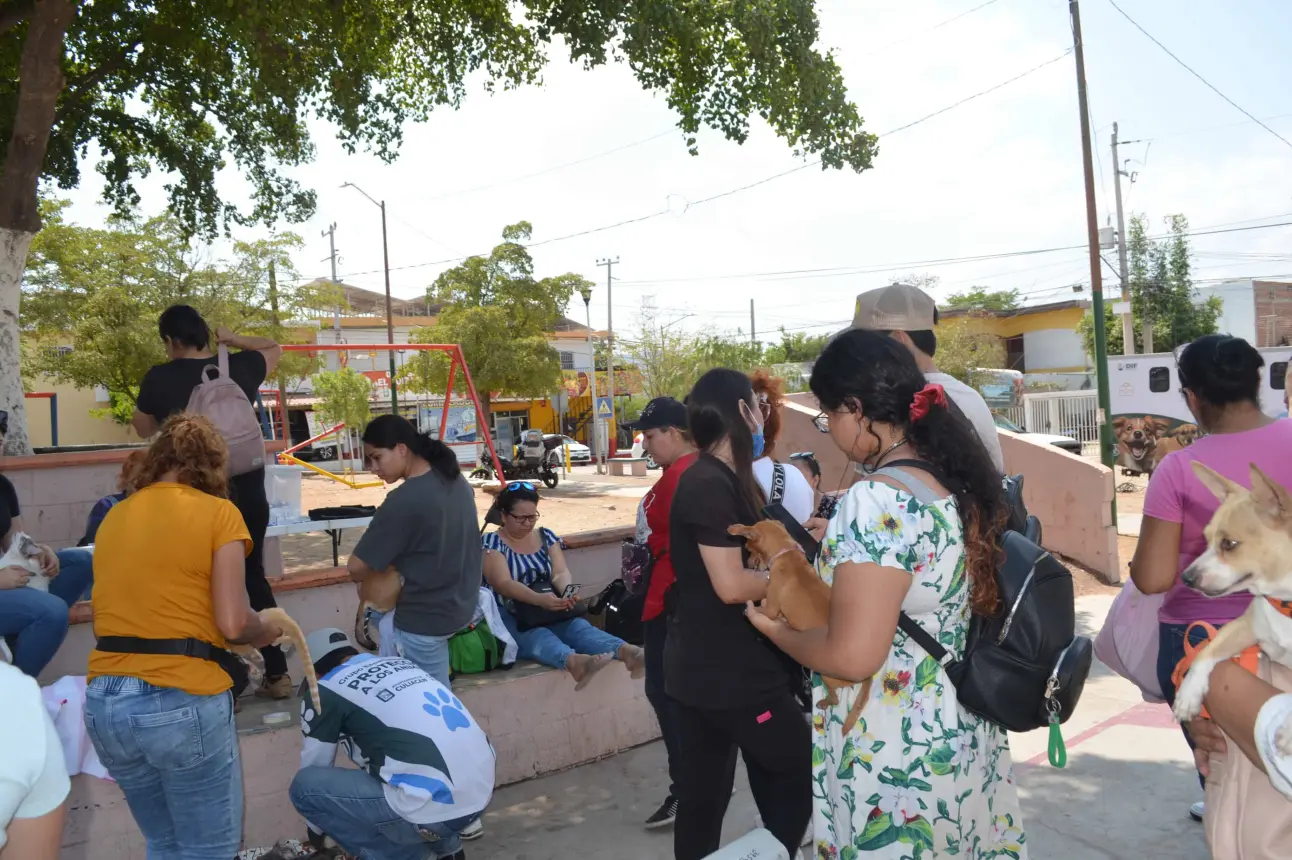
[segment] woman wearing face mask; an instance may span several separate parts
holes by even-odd
[[[674,838],[676,860],[698,860],[717,850],[734,777],[734,754],[741,751],[762,822],[794,856],[809,821],[812,795],[810,731],[791,689],[792,677],[787,661],[743,619],[744,603],[766,597],[767,573],[749,569],[743,544],[726,531],[731,524],[755,524],[766,499],[752,469],[762,418],[748,377],[736,370],[713,369],[699,379],[687,399],[689,431],[701,454],[680,478],[670,514],[670,548],[675,578],[665,654],[665,688],[678,705],[679,801]]]
[[[1131,566],[1131,578],[1143,593],[1167,593],[1159,613],[1159,641],[1158,678],[1167,701],[1174,702],[1173,670],[1185,655],[1184,641],[1189,624],[1205,620],[1218,628],[1244,613],[1253,596],[1244,591],[1212,599],[1184,585],[1178,575],[1206,549],[1204,530],[1221,503],[1193,473],[1192,462],[1201,462],[1242,487],[1251,487],[1250,466],[1254,463],[1277,483],[1292,488],[1292,420],[1271,418],[1261,411],[1259,397],[1264,360],[1256,349],[1238,337],[1215,334],[1196,339],[1181,351],[1177,364],[1181,391],[1204,436],[1182,450],[1168,454],[1154,470],[1146,491],[1139,542]],[[1199,822],[1206,810],[1200,801],[1189,812]],[[1195,645],[1206,635],[1196,628],[1190,636]]]
[[[387,495],[347,562],[348,571],[356,582],[393,566],[404,581],[394,614],[395,637],[398,652],[447,687],[450,683],[449,637],[473,621],[481,580],[481,555],[474,492],[461,473],[456,456],[447,445],[419,432],[406,418],[382,414],[369,422],[362,435],[366,459],[375,474],[388,484],[403,481]]]

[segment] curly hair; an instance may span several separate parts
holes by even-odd
[[[127,494],[133,493],[140,486],[138,482],[140,471],[148,455],[148,449],[140,448],[131,452],[123,462],[117,485],[119,490]]]
[[[1002,553],[999,544],[1009,514],[1001,480],[982,442],[968,421],[944,406],[933,406],[920,420],[912,420],[911,409],[916,394],[927,384],[909,351],[892,338],[878,332],[850,330],[829,343],[813,367],[810,387],[823,409],[836,413],[844,409],[860,416],[864,430],[875,437],[871,422],[891,425],[914,448],[919,458],[936,468],[940,480],[954,497],[962,526],[972,611],[981,616],[994,616],[1000,607],[996,575]]]
[[[228,497],[227,447],[223,438],[207,418],[193,413],[179,413],[168,418],[162,426],[160,433],[149,448],[136,476],[134,488],[141,488],[161,480],[169,474],[174,474],[176,482],[187,485],[206,493],[223,498]]]
[[[765,456],[773,456],[776,442],[781,428],[781,416],[784,400],[784,380],[770,375],[766,370],[759,369],[750,374],[750,380],[753,392],[763,412],[765,445],[764,452]]]

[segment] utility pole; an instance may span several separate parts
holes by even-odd
[[[595,348],[590,321],[590,304],[592,292],[592,286],[585,280],[585,285],[579,289],[585,303],[585,313],[588,335],[588,345],[591,358],[590,387],[589,391],[591,407],[591,421],[592,425],[591,440],[597,464],[597,474],[605,474],[605,467],[601,441],[600,420],[597,414],[597,393],[595,373],[596,369]]]
[[[278,370],[278,396],[281,439],[286,441],[290,447],[291,441],[287,412],[286,393],[283,373]],[[271,259],[268,268],[269,294],[273,326],[277,329],[280,323],[279,308],[279,299],[277,287],[275,262]]]
[[[338,265],[338,256],[335,244],[336,223],[334,221],[327,230],[321,231],[321,235],[329,237],[330,252],[329,257],[331,272],[331,280],[333,284],[339,283],[337,271]],[[338,344],[341,326],[340,321],[340,314],[341,308],[339,304],[334,308],[334,331],[338,332]]]
[[[1069,0],[1069,5],[1074,44],[1084,177],[1087,227],[1094,320],[1095,364],[1098,400],[1097,421],[1102,462],[1106,467],[1114,468],[1112,431],[1109,421],[1110,403],[1104,306],[1092,146],[1087,95],[1083,45],[1078,0]],[[1117,523],[1116,499],[1114,495],[1111,506],[1112,523]]]
[[[755,315],[755,306],[754,299],[750,298],[750,318],[751,330],[750,335],[751,345],[756,344]]]
[[[1119,157],[1118,123],[1114,122],[1111,140],[1112,157],[1114,173],[1119,259],[1119,270],[1121,289],[1121,301],[1126,306],[1122,314],[1123,355],[1135,355],[1133,318],[1130,304],[1131,300],[1128,278],[1128,258],[1121,187],[1121,177],[1128,174],[1123,170]]]
[[[356,185],[348,182],[340,186],[353,188],[379,208],[381,212],[383,259],[385,286],[385,312],[387,320],[388,344],[395,345],[390,279],[390,271],[388,251],[386,210],[385,201],[377,201]],[[394,349],[389,349],[389,385],[392,414],[398,415],[398,405],[396,379],[396,355]]]
[[[607,270],[607,306],[608,310],[607,325],[608,354],[607,369],[607,381],[608,394],[611,410],[610,426],[613,430],[615,445],[608,446],[612,449],[617,445],[618,429],[616,418],[615,398],[613,308],[612,297],[613,273],[613,266],[619,263],[619,257],[613,259],[605,258],[597,261],[597,266],[605,266]],[[594,356],[594,372],[595,370],[595,354]]]

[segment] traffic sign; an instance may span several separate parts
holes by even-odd
[[[610,397],[597,397],[597,417],[603,419],[611,419],[613,415]]]

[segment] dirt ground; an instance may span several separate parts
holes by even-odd
[[[562,535],[635,524],[638,501],[660,474],[653,470],[646,478],[616,477],[596,474],[595,467],[575,467],[568,479],[564,478],[554,491],[540,487],[540,524]],[[302,477],[302,513],[314,508],[347,505],[380,505],[389,490],[387,486],[354,489],[319,475],[307,473]],[[285,572],[331,566],[330,536],[322,532],[291,535],[281,539]],[[343,531],[339,560],[343,564],[364,530],[359,528]],[[477,488],[475,492],[477,510],[482,519],[493,501],[492,496]],[[375,476],[360,473],[355,480],[359,483],[375,482]]]

